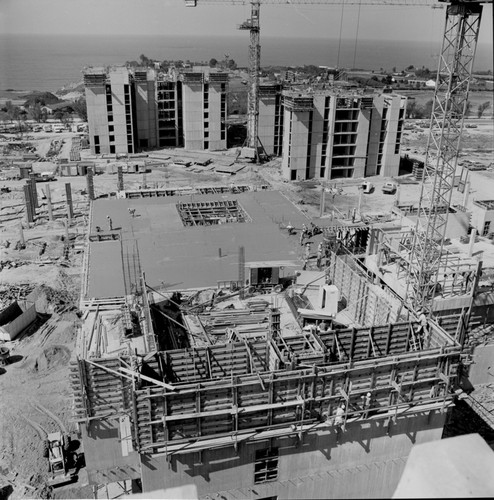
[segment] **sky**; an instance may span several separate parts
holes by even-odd
[[[250,5],[247,0],[246,5],[233,5],[227,0],[215,0],[213,4],[206,0],[198,0],[198,6],[194,8],[185,7],[185,0],[0,0],[0,33],[11,34],[63,34],[154,35],[158,34],[175,35],[234,35],[238,24],[250,17]],[[403,0],[404,4],[416,4],[411,6],[387,6],[383,5],[361,6],[353,5],[301,5],[312,0],[292,0],[292,5],[263,5],[261,9],[261,36],[313,38],[325,38],[338,39],[340,35],[344,39],[375,40],[373,39],[440,42],[442,35],[446,10],[438,8],[432,9],[430,5],[442,5],[436,0]],[[492,44],[493,37],[492,22],[492,5],[485,6],[479,42]],[[327,0],[334,3],[339,0]]]

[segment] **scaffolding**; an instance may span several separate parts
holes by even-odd
[[[403,322],[378,327],[308,332],[302,336],[250,341],[232,336],[232,342],[163,352],[153,352],[145,357],[126,356],[110,359],[80,359],[71,366],[75,408],[75,420],[83,422],[93,419],[116,418],[121,415],[130,415],[133,445],[139,453],[168,456],[224,446],[235,446],[239,443],[279,436],[298,435],[301,440],[306,433],[328,426],[340,429],[335,423],[335,410],[345,404],[344,423],[374,419],[388,419],[388,425],[401,416],[432,409],[445,411],[452,398],[451,387],[456,377],[461,347],[435,323],[429,323],[429,336],[420,345],[415,332],[417,323]],[[370,393],[372,402],[364,405],[363,400]]]

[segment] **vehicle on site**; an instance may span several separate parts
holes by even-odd
[[[194,162],[194,164],[202,166],[206,166],[210,164],[213,160],[210,158],[203,160],[198,160]]]
[[[385,182],[382,188],[382,192],[385,194],[395,194],[397,190],[397,184],[391,181],[387,181],[389,182]]]
[[[172,166],[186,167],[186,168],[191,166],[193,162],[179,159],[177,159],[173,161]]]
[[[49,463],[49,470],[51,476],[47,484],[50,486],[57,486],[72,481],[74,478],[74,474],[68,470],[67,453],[69,448],[70,440],[69,436],[64,435],[60,432],[57,432],[48,434],[47,439],[45,456],[47,456]]]
[[[43,126],[43,130],[46,132],[52,132],[53,130],[53,128],[51,124],[46,124]]]
[[[53,128],[53,132],[58,133],[62,133],[64,131],[65,127],[62,125],[54,125]]]
[[[364,194],[369,194],[373,192],[374,190],[374,185],[370,182],[366,181],[361,184],[361,188]]]

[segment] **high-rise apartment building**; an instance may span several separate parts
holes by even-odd
[[[350,94],[339,94],[332,91],[315,91],[311,92],[283,91],[283,137],[282,168],[283,176],[289,180],[330,179],[349,177],[357,178],[374,175],[391,176],[398,174],[400,144],[406,104],[406,98],[395,94],[366,95]],[[275,105],[270,112],[274,117],[277,113]]]
[[[103,68],[87,68],[84,73],[91,151],[96,154],[134,153],[143,149],[158,147],[182,147],[196,150],[221,149],[226,148],[226,96],[228,81],[228,75],[224,73],[190,73],[165,75],[156,73],[153,69],[131,69],[123,67],[117,67],[107,71]]]

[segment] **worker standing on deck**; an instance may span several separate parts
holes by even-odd
[[[418,328],[416,333],[418,340],[420,348],[424,348],[425,341],[428,337],[428,326],[427,317],[423,308],[419,310],[419,315],[418,319],[419,323]]]
[[[317,255],[317,266],[319,270],[321,268],[323,253],[323,244],[321,241],[318,246]]]
[[[334,425],[340,428],[342,428],[344,424],[345,406],[345,404],[341,404],[337,409],[336,411],[336,415],[334,421]]]
[[[304,257],[308,260],[310,256],[310,242],[307,242],[305,246]]]
[[[303,242],[307,232],[307,228],[305,224],[303,224],[300,236],[300,245],[303,245]]]
[[[112,220],[110,216],[108,214],[107,217],[106,216],[108,223],[109,229],[111,232],[113,228],[112,224]]]

